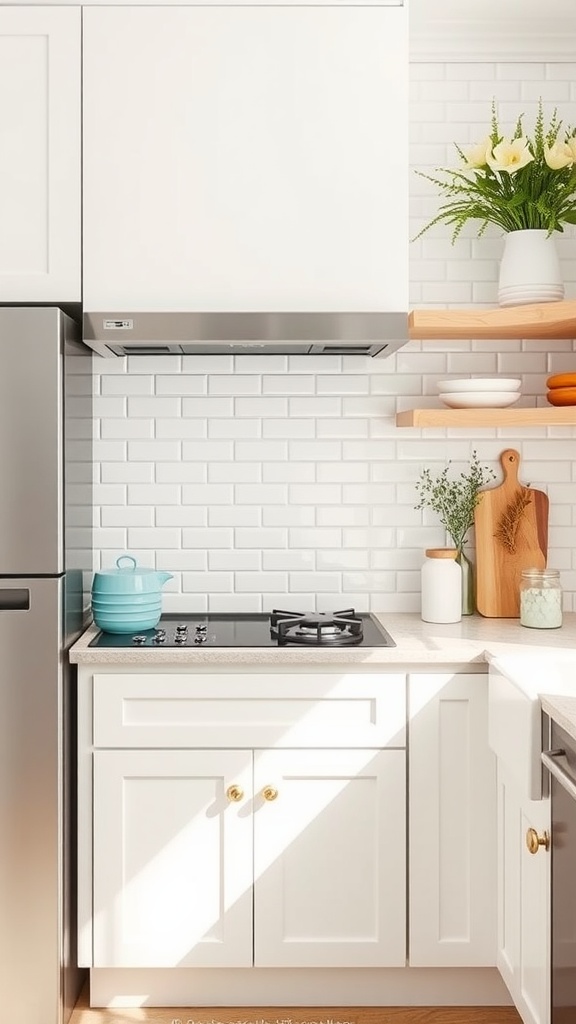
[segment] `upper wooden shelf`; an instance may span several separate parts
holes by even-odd
[[[409,337],[414,340],[499,339],[571,339],[576,338],[576,300],[487,309],[417,309],[409,314]]]

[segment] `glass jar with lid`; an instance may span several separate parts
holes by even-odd
[[[521,625],[531,628],[559,628],[562,624],[562,594],[559,571],[555,569],[547,569],[527,568],[522,570],[520,585],[520,619]]]

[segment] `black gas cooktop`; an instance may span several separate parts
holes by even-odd
[[[204,647],[221,648],[244,647],[263,648],[293,646],[337,647],[348,646],[377,647],[395,647],[395,643],[386,631],[370,613],[357,613],[352,609],[338,612],[316,612],[302,613],[274,611],[270,614],[201,614],[187,615],[169,614],[162,617],[156,628],[138,633],[115,634],[102,632],[90,643],[89,647],[110,648],[197,648]]]

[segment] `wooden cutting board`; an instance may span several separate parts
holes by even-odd
[[[476,557],[476,599],[478,611],[486,617],[519,617],[519,587],[522,568],[546,568],[549,500],[543,491],[523,486],[518,479],[520,456],[515,449],[507,449],[500,454],[504,477],[503,483],[494,488],[483,491],[475,513]]]

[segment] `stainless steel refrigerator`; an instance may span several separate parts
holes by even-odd
[[[67,649],[83,628],[92,568],[92,475],[91,354],[80,342],[76,323],[56,307],[0,307],[0,1015],[7,1024],[60,1024],[68,1019],[82,979],[75,968],[74,907],[74,679],[67,662]]]

